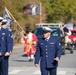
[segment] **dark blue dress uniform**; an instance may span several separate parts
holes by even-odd
[[[13,39],[12,30],[10,29],[11,30],[7,30],[7,36],[8,34],[7,38],[7,42],[6,46],[7,50],[6,48],[7,52],[9,52],[13,50]]]
[[[7,37],[6,48],[6,52],[10,52],[8,53],[12,52],[13,48],[13,40],[12,31],[8,30],[7,31]],[[6,60],[7,59],[5,63],[6,63],[6,68],[5,71],[6,69],[6,74],[8,75],[8,67],[9,63],[8,65],[9,56],[6,56]]]
[[[62,53],[62,49],[61,45],[59,41],[59,38],[54,36],[50,36],[49,40],[47,41],[46,42],[45,38],[42,38],[38,39],[37,52],[36,50],[35,59],[35,64],[39,64],[39,59],[40,61],[40,63],[41,75],[48,75],[48,74],[48,70],[50,74],[49,75],[56,75],[57,65],[58,67],[58,62],[55,60],[53,60],[57,57],[59,57],[60,58]]]
[[[5,66],[7,63],[7,61],[5,57],[6,49],[6,36],[7,38],[6,34],[6,30],[2,28],[1,27],[0,34],[0,43],[1,47],[0,45],[0,51],[2,54],[2,56],[0,58],[1,62],[0,60],[0,75],[7,75],[6,72],[5,68],[7,67]]]
[[[1,28],[0,33],[0,51],[2,54],[2,56],[0,58],[0,75],[8,75],[8,62],[9,56],[5,56],[5,53],[8,52],[12,51],[13,47],[13,42],[12,33],[9,31],[5,29]]]

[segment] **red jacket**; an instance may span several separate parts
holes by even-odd
[[[76,43],[76,30],[71,30],[72,34],[72,35],[69,36],[69,39],[71,39],[73,43]]]
[[[35,46],[38,40],[37,39],[36,35],[32,33],[27,34],[23,39],[24,41],[24,53],[27,55],[35,54],[36,50],[36,47]]]

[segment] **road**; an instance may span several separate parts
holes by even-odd
[[[13,51],[9,59],[9,75],[40,75],[40,72],[39,67],[35,67],[34,64],[34,62],[28,62],[28,58],[25,56],[23,56],[23,45],[19,45],[21,46],[14,47]],[[76,51],[75,49],[73,54],[69,54],[71,53],[67,50],[65,55],[62,55],[61,59],[60,59],[58,68],[57,73],[57,75],[76,75],[75,72],[76,74]]]

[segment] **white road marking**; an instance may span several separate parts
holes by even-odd
[[[16,74],[22,70],[11,70],[13,71],[9,72],[9,74]]]
[[[62,74],[60,75],[65,75],[66,73],[66,71],[57,71],[57,75]],[[36,70],[33,74],[40,74],[40,70]]]
[[[40,74],[40,70],[36,70],[33,74]]]
[[[66,71],[58,71],[57,74],[60,75],[58,74],[65,75],[66,73]]]
[[[10,67],[9,71],[9,75],[15,75],[20,74],[18,75],[23,74],[21,75],[25,74],[27,75],[27,74],[40,75],[41,73],[39,68],[31,67]],[[57,75],[67,75],[65,74],[70,75],[75,75],[76,71],[76,68],[58,68],[57,71]]]

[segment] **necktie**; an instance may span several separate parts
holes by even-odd
[[[48,41],[48,39],[46,39],[44,40]]]

